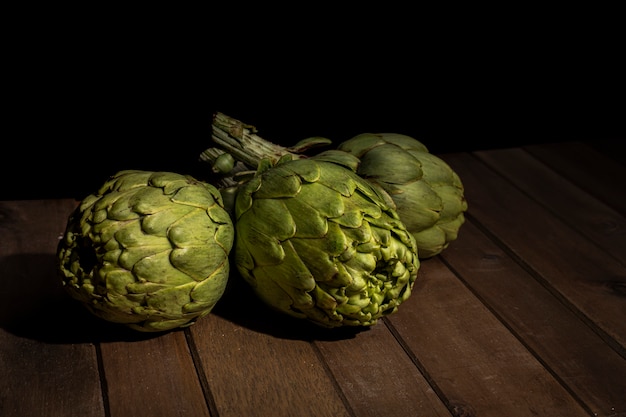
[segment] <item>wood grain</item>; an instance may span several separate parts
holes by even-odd
[[[579,314],[566,306],[550,291],[483,234],[473,223],[468,222],[458,240],[441,257],[455,271],[466,286],[494,313],[547,369],[559,379],[566,389],[574,394],[587,409],[599,415],[610,411],[605,405],[610,404],[619,409],[626,409],[626,361],[587,325],[580,319]]]
[[[624,165],[586,144],[574,142],[441,155],[461,175],[469,204],[468,218],[457,239],[439,256],[423,261],[412,296],[395,313],[369,329],[326,329],[277,313],[261,303],[234,272],[227,291],[211,314],[190,327],[161,334],[144,334],[96,318],[65,294],[56,275],[56,244],[77,201],[70,199],[0,201],[0,417],[63,416],[125,417],[132,416],[295,416],[396,417],[412,415],[458,417],[577,416],[626,417],[626,298]]]
[[[623,287],[626,280],[626,270],[622,264],[527,195],[488,167],[466,154],[456,154],[446,159],[462,178],[467,190],[466,196],[470,205],[470,215],[493,235],[529,268],[565,302],[581,312],[584,319],[606,335],[607,341],[622,352],[626,343],[626,299]]]
[[[102,358],[111,416],[136,416],[143,415],[168,417],[179,416],[210,416],[209,409],[203,394],[201,385],[196,373],[193,361],[183,332],[177,331],[141,340],[106,342],[101,344]]]
[[[56,273],[54,255],[59,234],[63,231],[67,217],[75,205],[74,200],[55,200],[45,201],[36,200],[32,201],[0,201],[0,374],[0,416],[57,416],[62,417],[70,415],[99,416],[104,415],[104,408],[95,347],[79,333],[84,321],[75,317],[76,310],[63,295]]]
[[[504,149],[485,152],[474,152],[478,157],[521,190],[538,202],[549,211],[575,229],[581,232],[587,238],[597,244],[607,253],[613,255],[616,260],[626,265],[626,246],[624,236],[626,232],[626,218],[582,188],[559,175],[551,168],[521,149]],[[616,194],[620,193],[619,189],[614,189]],[[613,184],[618,185],[617,179]]]
[[[613,157],[624,159],[624,146],[621,142],[621,148],[615,146],[614,150],[622,153],[618,155],[607,155],[582,142],[566,142],[561,144],[550,144],[526,146],[525,149],[563,176],[613,208],[622,215],[626,216],[626,173],[626,166]]]
[[[402,417],[408,415],[449,416],[450,412],[415,364],[382,321],[368,330],[360,333],[353,338],[338,340],[319,340],[314,342],[319,348],[331,372],[345,395],[356,415],[363,416],[393,416]]]
[[[430,260],[422,267],[417,289],[404,309],[387,319],[443,393],[456,414],[486,417],[544,415],[588,416],[586,412],[529,351],[509,331],[454,274],[443,265],[439,259],[435,258]]]
[[[190,329],[199,355],[209,388],[215,400],[216,407],[221,417],[258,416],[352,416],[351,410],[347,409],[333,380],[326,371],[326,367],[308,341],[293,339],[283,339],[261,331],[255,330],[255,326],[243,325],[225,319],[217,315],[211,315],[195,325]]]

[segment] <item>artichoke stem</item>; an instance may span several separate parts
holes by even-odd
[[[220,112],[216,112],[213,117],[212,130],[212,139],[219,148],[226,152],[231,154],[235,159],[243,163],[253,169],[257,169],[259,162],[263,159],[270,159],[273,164],[283,156],[289,154],[295,159],[302,156],[289,151],[288,148],[275,144],[262,138],[256,134],[256,128],[224,114]]]

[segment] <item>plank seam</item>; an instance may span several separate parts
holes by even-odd
[[[597,193],[597,192],[594,188],[587,185],[580,185],[574,180],[566,170],[550,165],[548,161],[532,147],[526,146],[521,148],[519,148],[525,152],[557,174],[575,186],[620,215],[624,216],[624,211],[619,205],[612,201],[608,201],[603,195]],[[621,165],[618,161],[603,153],[603,157],[604,157]],[[577,142],[587,147],[591,151],[595,150],[583,142]]]
[[[216,402],[211,390],[209,382],[203,369],[204,369],[196,344],[190,329],[184,329],[183,331],[197,375],[210,416],[215,417],[219,417],[219,413]]]
[[[619,355],[626,360],[626,348],[600,327],[546,279],[512,249],[501,240],[483,224],[469,213],[466,213],[466,219],[471,222],[488,238],[518,265],[542,286],[562,304],[603,340],[608,345]],[[580,234],[579,230],[573,229],[576,233]],[[565,223],[565,225],[571,228],[569,224]],[[487,165],[491,170],[491,167]],[[509,180],[503,177],[507,181]]]
[[[326,361],[323,354],[319,348],[315,341],[311,341],[310,344],[321,365],[323,368],[325,373],[329,378],[333,386],[335,391],[339,397],[349,415],[352,417],[356,417],[356,415],[346,396],[345,395],[343,390],[333,374],[332,370]]]
[[[623,346],[609,334],[597,325],[583,312],[539,273],[533,268],[492,232],[469,212],[465,213],[466,220],[471,221],[484,234],[501,249],[517,264],[556,298],[560,302],[595,333],[617,353],[626,360],[626,347]],[[587,237],[577,229],[557,215],[519,187],[476,154],[473,153],[469,155],[478,161],[506,182],[557,218],[568,228],[595,246],[604,251],[597,243]],[[615,259],[612,255],[606,254],[613,259]]]
[[[592,236],[588,236],[584,231],[579,228],[577,224],[572,222],[558,212],[553,210],[550,206],[545,204],[541,201],[518,186],[506,176],[501,174],[498,170],[478,155],[475,155],[482,163],[500,176],[504,180],[535,203],[546,210],[579,235],[590,243],[623,266],[626,266],[624,260],[619,258],[611,253],[608,253]],[[526,148],[522,148],[521,150],[558,176],[585,195],[601,204],[617,216],[623,217],[620,211],[615,208],[608,202],[591,192],[586,187],[582,187],[577,183],[563,173],[555,169],[544,160],[533,153]]]
[[[442,262],[457,278],[480,302],[518,341],[541,365],[570,395],[584,410],[592,416],[596,415],[593,411],[563,379],[549,365],[524,339],[508,322],[505,318],[501,315],[474,289],[450,263],[446,261],[444,257],[440,257]]]
[[[388,319],[387,317],[383,317],[381,320],[386,326],[392,335],[424,378],[451,414],[453,416],[457,416],[458,414],[453,403],[449,399],[442,389],[438,385],[435,380],[430,374],[414,352],[404,340],[399,332]]]
[[[101,388],[104,412],[105,417],[111,417],[111,412],[110,408],[108,384],[106,378],[105,369],[101,347],[101,343],[95,343],[96,356],[98,372]]]

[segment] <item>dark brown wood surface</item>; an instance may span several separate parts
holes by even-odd
[[[97,319],[67,297],[58,283],[55,266],[56,245],[76,200],[0,200],[0,416],[95,416],[110,417],[141,416],[273,416],[385,417],[428,416],[626,416],[626,169],[621,160],[585,142],[563,143],[440,155],[458,172],[465,186],[470,211],[458,237],[442,255],[423,261],[412,295],[397,312],[368,329],[324,329],[269,311],[241,282],[233,282],[212,313],[187,329],[160,334],[141,334]]]

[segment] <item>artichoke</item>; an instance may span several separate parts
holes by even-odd
[[[390,195],[393,206],[417,242],[419,257],[423,259],[432,257],[440,253],[457,238],[460,227],[464,224],[468,205],[464,195],[464,187],[459,177],[445,161],[430,153],[425,145],[410,136],[393,133],[374,134],[365,132],[340,144],[336,149],[359,159],[353,169],[363,178]],[[318,137],[307,138],[290,147],[284,147],[265,140],[256,134],[257,128],[218,112],[214,115],[212,138],[216,146],[205,151],[199,159],[213,164],[213,172],[220,172],[219,189],[230,208],[238,185],[233,179],[241,175],[243,171],[257,169],[260,160],[266,158],[274,162],[284,154],[296,158],[308,158],[302,153],[314,147],[331,144],[329,139]],[[228,169],[223,169],[218,160],[230,157],[237,161],[235,165],[228,165]],[[337,160],[346,159],[338,152],[335,156]],[[355,162],[347,158],[348,165]]]
[[[360,159],[357,171],[359,175],[381,187],[390,195],[396,206],[396,210],[408,229],[416,239],[420,258],[429,258],[442,252],[458,235],[458,231],[465,221],[464,214],[469,206],[464,197],[464,187],[459,177],[446,162],[429,152],[425,145],[410,136],[392,133],[375,134],[365,133],[356,136],[340,144],[337,149],[350,153]]]
[[[266,160],[261,161],[255,176],[239,186],[235,201],[235,221],[236,235],[234,252],[237,269],[263,301],[278,311],[310,321],[324,327],[355,326],[372,326],[381,317],[395,312],[400,304],[409,297],[418,272],[419,263],[415,241],[383,195],[348,167],[332,162],[333,158],[324,159],[324,153],[308,159],[295,159],[286,154],[274,164]]]
[[[110,322],[121,323],[141,332],[158,332],[188,326],[209,313],[224,293],[229,273],[229,256],[234,240],[234,224],[224,208],[219,191],[212,185],[178,173],[130,170],[119,172],[106,181],[98,191],[86,197],[69,217],[65,232],[59,243],[57,253],[59,269],[63,284],[70,296],[79,301],[95,315]]]

